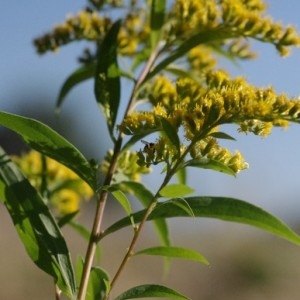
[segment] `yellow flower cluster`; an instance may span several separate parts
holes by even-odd
[[[65,22],[61,24],[54,27],[53,31],[42,36],[34,40],[34,44],[38,52],[38,53],[42,54],[48,51],[56,51],[61,46],[69,43],[76,40],[101,40],[105,35],[108,30],[112,24],[111,20],[105,17],[101,17],[98,13],[84,10],[85,11],[80,11],[77,15],[69,17]]]
[[[89,199],[93,196],[93,192],[89,185],[83,181],[71,170],[52,159],[45,157],[44,163],[41,154],[36,151],[32,150],[27,153],[19,157],[13,157],[14,161],[16,162],[32,184],[37,190],[41,190],[42,178],[45,177],[47,185],[47,191],[49,195],[50,204],[55,208],[60,215],[65,215],[74,212],[78,210],[82,199]]]
[[[245,161],[243,157],[239,151],[237,151],[232,155],[229,150],[220,146],[215,138],[209,136],[205,138],[194,144],[190,152],[191,158],[201,159],[208,158],[208,159],[220,162],[228,167],[235,173],[237,173],[242,170],[250,167]]]
[[[232,79],[224,71],[215,71],[207,73],[205,79],[207,85],[203,85],[189,78],[182,78],[177,81],[175,85],[166,78],[160,81],[160,85],[159,89],[164,92],[162,97],[159,93],[152,93],[152,99],[156,94],[159,100],[151,99],[152,103],[158,103],[154,107],[152,111],[135,112],[127,117],[119,127],[119,130],[126,134],[136,135],[159,131],[164,131],[161,122],[161,117],[165,117],[177,132],[182,132],[186,140],[192,143],[202,140],[211,134],[219,125],[226,124],[235,124],[239,125],[239,131],[244,132],[251,132],[257,135],[266,136],[271,132],[272,126],[277,126],[286,127],[289,122],[300,122],[300,101],[294,99],[290,99],[286,94],[277,95],[271,87],[263,89],[254,87],[240,77]],[[158,84],[155,80],[153,90],[155,91]],[[160,159],[156,154],[156,159]],[[174,95],[174,88],[176,92]]]
[[[116,171],[115,171],[113,180],[116,182],[123,180],[140,181],[140,177],[142,174],[146,174],[150,172],[149,168],[139,165],[137,162],[139,158],[136,152],[127,151],[123,151],[118,158],[117,167]],[[101,168],[102,174],[106,175],[110,166],[113,153],[113,151],[111,150],[107,152],[107,153],[102,163]]]
[[[173,39],[184,39],[198,32],[206,32],[212,30],[216,32],[220,30],[228,33],[228,38],[232,38],[247,37],[251,37],[261,41],[274,44],[281,55],[287,55],[289,52],[288,46],[299,46],[300,42],[299,36],[294,28],[290,26],[285,28],[280,22],[274,22],[271,18],[264,15],[266,7],[263,1],[259,0],[246,1],[240,0],[223,0],[219,1],[213,0],[176,0],[169,17],[170,29],[166,34],[173,37]],[[242,58],[252,57],[254,55],[248,50],[249,45],[248,42],[244,42],[241,48],[235,53]],[[237,48],[236,41],[232,43]]]
[[[69,17],[65,22],[59,25],[55,26],[52,32],[46,34],[34,40],[34,44],[39,54],[42,54],[48,51],[56,51],[61,46],[69,43],[73,41],[84,40],[101,41],[111,26],[113,21],[109,18],[103,17],[96,12],[84,10],[79,12],[77,15]],[[148,39],[150,31],[145,15],[141,9],[137,11],[133,11],[125,17],[123,25],[118,36],[119,50],[119,54],[131,56],[136,53],[140,44],[148,42]]]

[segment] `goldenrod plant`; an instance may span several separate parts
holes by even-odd
[[[190,299],[171,287],[152,283],[130,287],[119,295],[115,295],[114,288],[122,278],[122,274],[129,260],[138,255],[157,255],[167,258],[184,258],[207,264],[207,258],[194,250],[173,245],[169,236],[168,219],[176,217],[213,218],[252,225],[300,246],[300,236],[275,216],[243,200],[222,196],[191,195],[195,192],[186,182],[186,172],[191,168],[198,168],[200,173],[210,169],[233,177],[249,167],[240,152],[232,152],[222,145],[222,141],[235,139],[223,130],[225,124],[232,124],[242,134],[250,133],[264,137],[270,134],[273,127],[287,127],[290,122],[300,123],[300,101],[283,94],[277,94],[272,87],[255,87],[242,77],[233,78],[219,67],[220,60],[227,59],[235,63],[256,58],[250,46],[253,40],[273,45],[281,56],[288,55],[292,47],[300,45],[300,37],[293,26],[285,26],[266,15],[266,4],[260,0],[149,0],[145,1],[123,0],[88,0],[83,10],[69,17],[46,34],[35,39],[34,44],[38,53],[55,52],[71,43],[84,40],[88,43],[79,59],[79,67],[64,82],[58,96],[55,109],[58,115],[70,90],[86,80],[93,80],[95,99],[99,106],[99,116],[104,117],[113,147],[108,149],[103,161],[87,158],[73,145],[63,137],[39,121],[0,111],[0,124],[19,134],[32,150],[19,157],[10,157],[1,149],[0,180],[0,196],[32,261],[41,269],[53,277],[56,285],[52,298],[59,299],[61,292],[71,299],[113,299],[118,300],[153,297],[180,299]],[[72,225],[84,199],[97,202],[93,226],[89,229],[85,255],[73,266],[68,246],[61,232],[60,227]],[[120,265],[114,274],[109,274],[95,263],[95,253],[104,238],[125,227],[132,227],[132,237],[124,247],[126,253],[120,253]],[[147,223],[153,223],[161,243],[145,249],[136,247]],[[109,201],[117,201],[124,210],[124,217],[113,221],[111,225],[104,229],[103,221],[109,194]],[[161,181],[152,191],[140,180],[151,175],[151,168],[161,171]],[[138,201],[145,207],[141,210],[134,211],[132,201]],[[129,98],[125,97],[121,88],[131,88]]]

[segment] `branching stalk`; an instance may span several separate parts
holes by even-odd
[[[104,212],[108,195],[108,192],[104,190],[101,190],[98,201],[93,225],[89,242],[86,253],[83,270],[80,283],[77,300],[84,300],[87,290],[90,273],[96,250],[97,241],[99,236],[101,232],[101,226],[103,219]],[[129,114],[134,106],[136,99],[136,95],[138,90],[143,83],[143,81],[149,72],[159,54],[159,51],[157,47],[157,51],[153,51],[141,73],[134,87],[124,114],[123,119]],[[112,160],[107,174],[105,179],[103,185],[110,185],[115,171],[117,166],[117,160],[119,155],[121,151],[123,139],[123,134],[119,132],[119,135],[114,147]],[[124,259],[119,269],[122,270],[128,259],[130,255],[128,252],[128,257]],[[142,229],[138,229],[136,235],[135,233],[136,238],[131,243],[133,247],[139,235],[138,232]],[[144,223],[147,219],[148,215],[145,215]],[[149,215],[151,211],[149,206]]]

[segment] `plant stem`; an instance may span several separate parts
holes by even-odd
[[[96,212],[92,229],[86,253],[83,270],[80,283],[77,299],[80,300],[84,300],[88,286],[88,282],[93,261],[95,254],[97,242],[99,237],[101,233],[101,226],[103,219],[104,211],[106,204],[108,192],[103,190],[100,193],[97,205]],[[153,65],[156,59],[159,54],[159,50],[157,47],[156,51],[153,51],[149,58],[140,75],[134,87],[132,92],[126,109],[124,113],[123,120],[128,115],[134,106],[136,98],[137,91],[141,86],[150,69]],[[115,171],[117,166],[117,160],[119,155],[121,151],[123,139],[123,134],[120,132],[115,144],[113,154],[107,175],[104,181],[103,185],[110,185]],[[126,261],[124,261],[124,266],[129,258],[129,255]],[[135,243],[133,240],[132,247],[133,247]],[[147,215],[144,221],[145,222],[148,216]],[[139,234],[137,234],[136,237],[137,238]],[[121,269],[124,267],[122,265]],[[149,209],[149,213],[151,212]]]

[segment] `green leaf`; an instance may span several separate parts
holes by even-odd
[[[191,208],[196,218],[197,217],[215,218],[226,221],[230,221],[250,225],[259,228],[298,245],[300,245],[300,236],[298,235],[284,223],[274,216],[260,208],[244,201],[227,197],[189,197],[185,199]],[[179,207],[173,204],[171,199],[170,201],[158,204],[149,216],[147,220],[152,220],[179,217],[191,217],[188,213]],[[130,221],[128,218],[124,218],[115,223],[105,230],[104,235],[106,235],[129,225],[130,225]],[[137,223],[140,222],[146,210],[142,210],[132,215]]]
[[[139,255],[143,254],[150,255],[163,256],[173,258],[180,258],[192,260],[200,262],[208,265],[209,264],[206,258],[198,252],[195,251],[190,249],[179,247],[151,247],[153,248],[149,248],[141,250],[135,253],[134,255]]]
[[[178,299],[189,300],[189,298],[188,298],[174,290],[164,286],[160,285],[148,284],[144,284],[146,285],[142,285],[134,287],[126,291],[120,295],[116,298],[113,300],[120,300],[133,299],[151,297],[158,297],[167,298]]]
[[[109,186],[104,186],[103,189],[109,191],[119,203],[123,208],[127,214],[127,215],[131,215],[132,211],[130,202],[124,193],[119,189],[118,185],[113,185]]]
[[[213,132],[208,135],[216,138],[219,139],[224,139],[236,141],[236,139],[229,135],[223,132]]]
[[[175,205],[176,205],[182,209],[186,212],[187,212],[189,216],[194,217],[195,217],[195,216],[192,209],[191,208],[188,203],[184,198],[175,198],[171,200],[173,201],[171,202]]]
[[[148,206],[152,201],[154,199],[154,195],[142,184],[137,182],[129,181],[123,181],[122,183],[117,186],[125,192],[128,192],[134,195],[141,202],[144,207],[148,207]],[[154,226],[162,244],[162,245],[167,246],[171,245],[170,244],[169,233],[168,226],[166,220],[162,219],[158,219],[153,221]],[[134,217],[133,220],[135,221]]]
[[[225,164],[219,161],[210,159],[208,158],[201,158],[199,159],[193,159],[186,162],[185,163],[184,165],[188,167],[195,167],[204,169],[208,169],[213,170],[224,173],[229,175],[236,176],[236,173],[229,167]]]
[[[77,148],[56,132],[46,125],[36,120],[4,112],[0,112],[0,125],[1,125],[15,132],[21,136],[27,145],[34,149],[51,158],[56,160],[72,170],[80,177],[84,180],[95,190],[97,185],[96,172],[91,168],[90,164],[81,152]]]
[[[117,39],[118,35],[121,25],[122,21],[118,19],[112,26],[106,35],[100,46],[98,50],[97,60],[97,64],[95,76],[95,82],[94,86],[95,96],[98,103],[102,109],[107,120],[110,133],[112,138],[114,131],[114,126],[116,121],[120,100],[120,72],[118,67],[117,56],[117,49],[118,43]]]
[[[226,30],[216,29],[218,30],[212,30],[202,31],[198,33],[187,39],[174,50],[167,55],[165,59],[164,59],[158,64],[154,68],[146,77],[144,81],[145,82],[156,75],[162,70],[179,58],[183,57],[187,52],[198,45],[203,44],[209,43],[215,41],[219,41],[230,38],[235,37],[236,33]]]
[[[176,148],[178,152],[179,155],[180,151],[180,140],[178,136],[176,128],[166,119],[162,117],[158,118],[160,119],[162,126],[163,132],[168,138],[171,142]]]
[[[164,0],[152,0],[151,3],[150,27],[151,30],[150,35],[151,45],[151,49],[154,50],[160,40],[161,32],[165,19],[165,15],[166,1]]]
[[[96,64],[93,62],[79,68],[72,73],[65,81],[62,86],[60,90],[56,104],[56,112],[59,113],[62,104],[65,99],[66,95],[70,92],[71,89],[80,83],[86,80],[93,78],[95,75],[96,68]]]
[[[92,267],[89,279],[87,291],[86,295],[85,300],[97,300],[101,299],[105,296],[108,291],[109,287],[109,277],[106,271],[105,271],[99,267]],[[83,269],[83,260],[81,257],[77,259],[76,272],[77,282],[80,282],[81,277]]]
[[[76,287],[75,278],[68,248],[66,243],[51,213],[41,197],[1,148],[0,149],[0,200],[3,201],[12,219],[19,236],[29,256],[36,265],[45,272],[52,276],[60,289],[67,295],[73,299],[76,297]]]
[[[171,184],[164,187],[164,188],[160,190],[159,195],[166,198],[178,197],[181,197],[194,192],[194,190],[188,186],[183,184]]]

